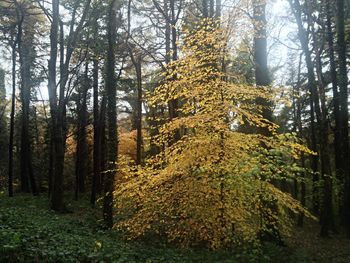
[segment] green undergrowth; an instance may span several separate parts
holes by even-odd
[[[263,248],[251,248],[220,251],[211,251],[204,249],[181,249],[162,244],[152,242],[130,242],[123,240],[121,234],[112,230],[105,230],[99,217],[101,211],[97,208],[91,208],[87,202],[81,201],[68,204],[73,213],[65,214],[57,214],[48,209],[48,200],[45,196],[35,197],[28,195],[20,195],[10,199],[2,193],[0,197],[0,262],[123,262],[180,262],[228,262],[232,263],[239,262],[295,262],[287,249],[266,244]]]

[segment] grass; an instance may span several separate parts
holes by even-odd
[[[69,206],[74,213],[66,214],[57,214],[49,210],[47,198],[43,196],[39,197],[33,197],[29,195],[19,195],[13,198],[9,198],[3,194],[0,194],[0,262],[113,262],[144,262],[148,263],[155,262],[202,262],[238,263],[242,262],[319,262],[312,261],[308,252],[293,245],[295,249],[277,247],[270,244],[265,245],[261,248],[243,248],[221,251],[211,251],[204,249],[181,249],[154,242],[128,242],[123,239],[121,233],[111,230],[104,230],[100,219],[100,212],[99,208],[92,208],[86,201],[72,202]]]

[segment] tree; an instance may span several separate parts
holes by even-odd
[[[347,73],[346,52],[345,29],[345,19],[344,10],[345,8],[343,0],[337,0],[336,3],[337,14],[336,17],[337,39],[338,50],[339,68],[338,76],[340,99],[340,119],[342,142],[342,154],[343,158],[342,163],[343,165],[342,170],[344,179],[344,188],[343,190],[344,196],[342,214],[342,220],[347,228],[348,232],[348,236],[350,237],[350,168],[348,160],[350,156],[349,145],[349,130],[348,123],[349,119],[348,106],[348,78]]]
[[[251,86],[234,83],[217,63],[227,56],[226,45],[227,33],[217,27],[217,23],[210,19],[205,19],[186,33],[181,51],[183,57],[167,66],[167,70],[164,74],[166,82],[158,87],[149,99],[152,105],[167,104],[169,100],[178,99],[182,102],[179,108],[182,116],[163,125],[157,143],[166,145],[165,149],[157,156],[146,161],[149,165],[135,175],[131,169],[126,169],[126,176],[116,188],[116,207],[122,218],[116,226],[127,231],[132,239],[148,234],[164,236],[171,242],[179,243],[183,246],[205,245],[212,248],[229,246],[241,239],[256,240],[260,228],[266,229],[267,223],[260,218],[271,218],[275,215],[267,204],[261,201],[261,196],[270,201],[276,200],[277,208],[282,210],[288,208],[294,211],[304,211],[299,204],[288,195],[275,188],[270,180],[278,173],[292,176],[294,169],[299,169],[281,161],[306,150],[289,135],[277,136],[275,132],[276,126],[263,119],[252,102],[259,97],[268,98],[268,94]],[[268,128],[275,137],[238,132],[237,123],[248,121],[252,126],[262,126]],[[187,132],[176,144],[168,141],[179,128]],[[275,220],[279,226],[284,225],[283,212]],[[177,74],[177,79],[172,78],[172,74]],[[269,147],[262,147],[263,143]]]
[[[29,182],[30,184],[31,190],[34,195],[38,194],[32,163],[32,157],[31,136],[29,124],[30,106],[32,87],[32,81],[31,77],[32,73],[32,68],[35,57],[33,44],[34,36],[34,28],[36,24],[36,18],[30,13],[35,12],[35,7],[26,1],[19,5],[15,0],[16,10],[21,21],[22,21],[18,31],[18,48],[20,69],[21,83],[20,93],[21,95],[21,140],[20,163],[21,169],[21,190],[24,192],[29,192]]]
[[[254,39],[254,54],[255,76],[255,80],[257,87],[268,87],[271,83],[268,67],[267,58],[267,35],[266,28],[267,24],[265,11],[266,9],[266,0],[253,0],[253,9]],[[272,121],[272,105],[267,101],[258,101],[257,103],[262,106],[262,116],[267,120]],[[264,135],[268,132],[265,128],[265,131],[261,131]]]
[[[63,200],[63,179],[64,163],[65,147],[66,131],[65,122],[67,98],[66,99],[67,92],[66,87],[69,77],[69,67],[73,53],[76,48],[83,27],[90,8],[90,0],[86,1],[84,4],[80,20],[76,22],[76,13],[80,5],[79,1],[74,2],[73,6],[72,17],[70,24],[70,29],[67,38],[67,45],[64,49],[64,33],[63,26],[61,23],[60,32],[60,39],[58,39],[59,24],[59,0],[54,0],[52,3],[52,13],[50,37],[50,44],[49,77],[48,84],[50,104],[52,137],[53,142],[52,144],[53,148],[51,152],[53,155],[53,166],[52,185],[51,208],[56,211],[65,211],[66,209]],[[59,91],[57,95],[57,74],[56,70],[58,50],[58,42],[60,42],[60,72]],[[73,26],[77,23],[76,27]]]
[[[7,149],[8,139],[7,118],[7,104],[5,84],[5,72],[1,67],[0,70],[0,173],[6,173],[6,164],[8,160],[8,154]]]
[[[335,125],[334,126],[334,145],[335,165],[337,177],[341,182],[344,175],[342,171],[343,163],[344,161],[342,153],[341,121],[340,110],[340,96],[338,86],[337,69],[335,56],[334,43],[333,29],[332,22],[332,16],[331,1],[327,0],[325,2],[326,14],[326,18],[327,36],[329,59],[331,80],[332,86],[333,96],[332,101],[333,99],[333,112]]]
[[[99,84],[99,64],[96,56],[93,59],[93,124],[94,134],[93,141],[94,139],[93,148],[93,176],[92,183],[91,198],[90,200],[91,204],[95,204],[97,194],[102,192],[101,191],[101,151],[101,134],[100,129],[101,131],[100,125],[101,126],[100,120],[99,97],[99,90],[98,92]]]
[[[142,135],[142,100],[143,94],[142,96],[143,91],[142,86],[142,55],[139,50],[134,50],[129,40],[131,36],[131,0],[129,0],[128,7],[128,30],[127,43],[130,57],[133,65],[135,69],[137,86],[136,111],[136,116],[135,127],[137,131],[137,135],[136,163],[138,165],[140,165],[142,161],[143,148]]]
[[[102,154],[106,151],[102,147],[102,138],[104,131],[103,125],[100,114],[104,117],[103,108],[103,102],[99,107],[99,69],[99,58],[101,55],[101,45],[97,40],[92,48],[93,53],[92,56],[93,67],[92,71],[93,100],[93,173],[91,195],[90,201],[93,205],[95,204],[97,195],[101,194],[102,188],[102,173],[101,175],[103,165],[101,165],[102,159]],[[98,34],[100,27],[99,22],[98,3],[91,9],[95,10],[92,16],[92,28],[93,34],[98,36]]]
[[[105,71],[106,73],[105,86],[107,101],[107,121],[108,129],[107,150],[108,148],[107,162],[108,168],[105,176],[104,187],[103,217],[107,227],[111,228],[113,225],[113,201],[114,179],[117,167],[116,163],[118,160],[118,136],[117,129],[116,94],[116,87],[115,64],[115,48],[117,24],[117,14],[119,7],[119,0],[112,0],[110,3],[110,7],[108,15],[108,27],[107,32],[108,46],[106,58],[106,66]]]
[[[76,149],[76,191],[75,196],[78,200],[78,193],[85,193],[85,186],[86,176],[88,173],[88,154],[87,135],[88,115],[87,117],[88,91],[90,88],[90,82],[88,74],[89,72],[89,61],[85,61],[85,72],[81,77],[79,85],[78,83],[77,106],[77,124]]]
[[[302,16],[302,9],[299,0],[289,1],[294,15],[298,28],[298,33],[300,42],[304,55],[307,68],[309,90],[310,92],[310,106],[311,117],[315,113],[319,138],[321,167],[321,176],[323,180],[323,194],[321,212],[321,236],[329,236],[329,230],[332,226],[333,222],[332,186],[331,169],[328,135],[329,128],[329,124],[327,115],[327,111],[325,103],[323,86],[322,82],[319,82],[319,89],[318,89],[310,50],[309,49],[308,35],[303,25]],[[320,105],[320,95],[321,99],[322,111]],[[313,116],[311,121],[313,122]]]

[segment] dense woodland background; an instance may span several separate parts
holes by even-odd
[[[0,215],[0,242],[3,260],[18,262],[93,262],[117,260],[114,252],[128,255],[129,243],[120,252],[111,245],[125,239],[169,244],[174,247],[225,250],[217,259],[215,252],[201,252],[209,262],[226,262],[232,254],[230,248],[241,255],[242,262],[274,262],[262,248],[267,242],[290,260],[289,237],[307,237],[311,230],[313,238],[327,238],[336,247],[343,247],[350,235],[350,173],[348,83],[350,32],[350,2],[345,0],[111,0],[0,0],[0,180],[2,209]],[[84,225],[78,239],[86,234],[86,243],[61,240],[71,246],[70,252],[52,252],[40,236],[41,231],[60,231],[52,220],[66,222],[67,214],[84,222],[93,221],[93,226]],[[169,258],[147,259],[143,256],[125,261],[170,262]],[[179,262],[205,262],[204,258],[196,258],[191,256],[179,258]],[[349,262],[349,252],[339,252],[342,262]],[[245,250],[252,251],[256,258],[246,258]],[[98,239],[108,235],[104,246]],[[302,262],[321,262],[314,258]],[[33,227],[24,231],[22,225]],[[330,262],[332,255],[322,259]],[[146,254],[154,248],[139,252]],[[46,218],[40,218],[30,209]]]

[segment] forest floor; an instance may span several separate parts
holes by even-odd
[[[302,228],[298,227],[295,228],[292,236],[287,239],[287,243],[289,248],[296,252],[300,258],[304,258],[304,262],[321,263],[350,263],[350,239],[346,238],[345,234],[336,234],[332,235],[328,238],[322,238],[318,235],[320,230],[318,222],[312,221],[307,220]],[[343,230],[338,232],[344,232]]]
[[[207,262],[238,263],[255,262],[259,263],[276,262],[290,263],[297,262],[346,262],[350,263],[350,241],[339,235],[328,239],[321,239],[317,237],[317,223],[307,223],[304,228],[296,228],[293,232],[293,237],[286,239],[287,247],[279,247],[269,244],[264,245],[262,249],[251,248],[220,251],[211,251],[204,249],[180,249],[158,243],[125,241],[119,232],[103,229],[100,219],[100,210],[90,206],[87,201],[72,202],[68,205],[74,213],[58,215],[48,209],[48,200],[45,196],[35,197],[28,195],[20,195],[9,199],[4,193],[0,193],[0,262],[100,262],[143,262],[147,263],[158,262],[172,262],[176,263]]]

